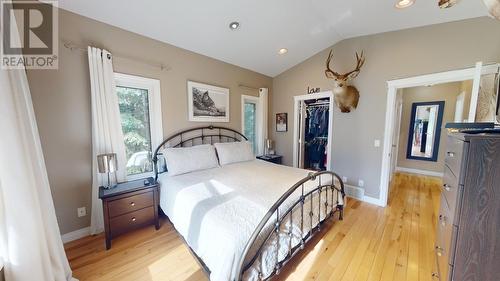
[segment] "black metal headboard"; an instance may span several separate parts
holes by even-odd
[[[192,128],[173,134],[162,142],[155,150],[153,156],[153,161],[155,176],[155,180],[157,180],[159,171],[158,168],[158,161],[161,154],[160,150],[171,147],[186,147],[204,144],[211,144],[223,142],[232,142],[248,140],[244,135],[234,129],[209,125],[211,126],[198,127]]]

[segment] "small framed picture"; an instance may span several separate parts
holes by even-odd
[[[287,132],[287,113],[277,113],[276,116],[276,132]]]
[[[229,122],[229,89],[190,81],[188,81],[188,103],[189,121],[200,122]]]

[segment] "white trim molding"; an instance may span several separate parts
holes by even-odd
[[[396,167],[396,171],[401,172],[409,173],[414,174],[418,174],[427,176],[438,177],[443,177],[444,174],[439,172],[432,171],[420,169],[415,169],[411,168],[401,167],[397,166],[399,167]]]
[[[90,227],[86,227],[81,229],[80,229],[64,234],[61,235],[61,238],[63,243],[67,243],[90,235]]]
[[[360,187],[346,184],[344,184],[344,188],[346,193],[346,197],[354,198],[355,199],[364,202],[382,207],[384,207],[381,203],[380,199],[365,195],[364,194],[364,189]]]

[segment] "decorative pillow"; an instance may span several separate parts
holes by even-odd
[[[216,149],[219,160],[220,165],[225,165],[238,162],[250,161],[255,159],[255,155],[254,155],[251,143],[247,141],[240,142],[216,143],[214,145]]]
[[[168,148],[163,151],[167,166],[169,176],[179,175],[195,171],[218,167],[218,162],[214,147],[209,144],[201,145],[190,147],[172,148]]]

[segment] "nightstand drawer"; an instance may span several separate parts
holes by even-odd
[[[154,205],[154,195],[152,191],[151,191],[120,199],[111,201],[108,204],[108,211],[111,218],[118,216],[137,210]]]
[[[130,230],[144,226],[153,223],[155,219],[154,208],[155,207],[152,206],[142,209],[129,213],[110,219],[111,236],[115,237]]]

